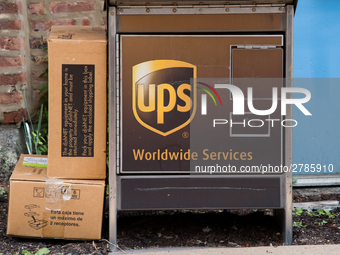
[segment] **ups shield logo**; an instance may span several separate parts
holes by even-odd
[[[133,108],[134,116],[141,125],[154,132],[163,136],[167,136],[188,125],[195,114],[196,110],[196,66],[182,61],[170,60],[155,60],[141,63],[133,67]]]

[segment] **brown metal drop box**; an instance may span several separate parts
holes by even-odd
[[[205,79],[225,80],[238,86],[245,95],[248,86],[243,79],[273,79],[280,82],[268,86],[257,82],[254,86],[254,106],[267,109],[272,87],[292,87],[293,33],[293,21],[297,0],[261,0],[256,2],[247,0],[223,1],[183,1],[175,2],[164,0],[144,2],[137,0],[118,1],[110,0],[108,9],[109,65],[109,109],[110,227],[110,242],[117,244],[116,210],[208,209],[273,208],[282,224],[285,244],[292,244],[292,208],[291,171],[267,174],[238,172],[221,175],[193,175],[192,171],[196,163],[195,158],[209,157],[213,160],[222,155],[237,167],[256,165],[276,165],[289,166],[292,162],[292,130],[278,125],[274,127],[265,126],[255,130],[248,127],[231,127],[219,138],[223,144],[215,152],[202,146],[211,138],[218,139],[210,132],[204,132],[213,118],[217,118],[211,110],[214,105],[211,99],[208,105],[209,115],[205,113],[204,103],[210,87],[201,81]],[[287,106],[287,116],[281,116],[279,106],[270,118],[281,120],[292,118],[292,108]],[[233,106],[233,97],[228,94],[222,94],[220,100],[228,110]],[[235,120],[241,122],[252,116],[246,107],[244,115],[235,116]],[[256,118],[265,121],[262,115]],[[226,115],[232,115],[230,109]],[[203,84],[199,89],[197,84]]]

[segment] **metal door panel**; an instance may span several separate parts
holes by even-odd
[[[185,151],[190,149],[190,139],[183,139],[182,133],[186,132],[190,133],[190,124],[170,135],[164,137],[149,130],[140,124],[133,115],[132,102],[132,68],[138,64],[153,60],[166,59],[178,60],[192,64],[197,67],[197,78],[230,78],[230,72],[231,68],[237,73],[238,66],[231,67],[231,49],[237,45],[278,46],[282,46],[282,36],[173,36],[144,36],[122,35],[121,38],[121,111],[120,133],[121,148],[120,169],[121,173],[188,173],[190,169],[190,162],[183,160],[175,161],[171,163],[158,160],[136,160],[134,152],[138,149],[145,149],[145,152],[157,152],[158,149],[179,150]],[[261,137],[247,138],[234,137],[230,139],[237,141],[233,145],[240,150],[246,147],[261,144]],[[271,153],[271,143],[279,142],[279,146],[281,146],[281,132],[280,129],[271,133],[271,137],[268,141],[268,148],[263,147],[264,153]],[[282,49],[278,49],[274,51],[281,54],[274,54],[274,58],[269,58],[268,66],[272,66],[275,61],[280,62],[281,64],[276,65],[276,74],[281,73],[282,78]],[[269,159],[269,163],[281,164],[281,153]],[[258,163],[268,163],[261,155],[262,159]],[[265,72],[261,72],[259,77],[265,77]],[[233,61],[237,61],[237,54]],[[280,161],[278,163],[277,157],[279,157]],[[270,104],[269,100],[266,104]],[[278,114],[277,118],[281,118]]]

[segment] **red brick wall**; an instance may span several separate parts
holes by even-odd
[[[106,13],[102,10],[103,4],[103,0],[91,0],[87,1],[83,0],[75,1],[31,0],[0,0],[0,123],[16,123],[27,116],[27,114],[20,89],[24,89],[28,104],[31,111],[39,107],[39,91],[47,82],[46,77],[40,77],[40,74],[47,68],[46,53],[48,31],[52,25],[106,25]]]
[[[23,98],[20,88],[27,83],[25,54],[25,42],[24,23],[22,9],[22,3],[16,0],[0,1],[0,122],[5,123],[15,123],[21,120],[23,116],[25,119],[27,115],[24,105]]]

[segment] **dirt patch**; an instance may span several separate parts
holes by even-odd
[[[272,211],[253,211],[249,213],[239,214],[236,210],[230,211],[176,211],[144,212],[143,215],[135,215],[133,216],[129,213],[120,214],[118,229],[118,236],[119,242],[122,247],[138,249],[149,247],[188,247],[201,246],[214,247],[225,246],[234,247],[265,246],[272,245],[276,246],[281,244],[282,238],[279,228],[275,226],[274,218],[270,215]]]
[[[336,200],[340,201],[340,194],[319,194],[317,195],[293,195],[293,202],[308,202],[315,201],[332,200]]]
[[[274,219],[272,210],[228,210],[200,211],[184,210],[180,211],[127,211],[118,213],[118,245],[125,250],[158,247],[243,247],[266,246],[277,246],[282,245],[282,234]],[[26,250],[33,252],[45,247],[49,249],[52,254],[62,253],[67,254],[108,254],[108,242],[104,240],[98,241],[74,241],[18,238],[6,236],[8,198],[6,193],[0,196],[0,242],[1,252],[5,254],[12,254]],[[338,217],[330,218],[325,215],[319,217],[311,216],[306,212],[293,216],[293,221],[302,227],[293,227],[293,245],[320,244],[340,244],[340,208],[331,212]],[[323,194],[318,196],[294,195],[294,202],[326,200],[340,200],[340,195],[332,194]],[[108,204],[106,204],[102,238],[108,240],[109,236],[108,227]],[[8,182],[0,182],[0,187],[8,190]]]
[[[302,227],[294,227],[293,234],[293,244],[303,245],[320,244],[340,244],[340,224],[339,220],[340,212],[339,208],[330,212],[338,216],[334,218],[330,218],[327,216],[323,216],[319,217],[315,216],[311,216],[305,211],[299,216],[293,216],[293,221],[296,223],[301,222]],[[317,212],[314,213],[317,214]]]

